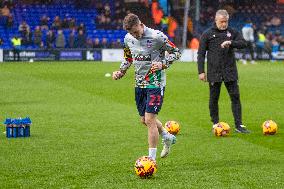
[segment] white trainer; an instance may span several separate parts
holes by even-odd
[[[176,137],[173,135],[172,134],[168,134],[168,136],[166,136],[166,137],[162,139],[163,147],[163,149],[160,156],[162,157],[160,158],[164,158],[167,157],[170,151],[170,149],[171,145],[176,143]]]
[[[242,64],[246,65],[247,64],[247,60],[243,59],[241,60],[242,62]]]

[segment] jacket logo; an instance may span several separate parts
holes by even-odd
[[[229,37],[231,37],[231,33],[229,32],[227,32],[227,37],[231,38]]]
[[[134,58],[135,61],[151,61],[151,54],[146,55],[136,54],[135,54],[133,58]]]
[[[151,40],[147,40],[146,44],[147,42],[147,48],[151,48],[152,46],[152,41]]]

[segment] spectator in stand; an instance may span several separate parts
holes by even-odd
[[[48,30],[49,29],[48,24],[49,20],[51,19],[45,15],[43,15],[40,20],[40,24],[41,30]]]
[[[102,46],[101,46],[99,38],[96,38],[94,39],[93,48],[102,48]]]
[[[21,35],[21,45],[30,45],[32,41],[31,42],[32,36],[32,34],[30,30],[30,26],[25,22],[27,21],[23,21],[20,25],[19,27],[19,31]]]
[[[62,30],[58,30],[57,33],[58,33],[56,39],[56,48],[64,48],[66,44],[65,36],[64,35]]]
[[[79,30],[79,32],[76,39],[75,43],[75,47],[78,48],[86,48],[86,37],[84,32],[82,31],[84,30]]]
[[[70,19],[69,24],[69,28],[73,30],[74,29],[76,28],[76,22],[75,18],[71,18],[73,19]]]
[[[62,28],[65,29],[69,28],[69,22],[67,18],[64,18],[62,22]]]
[[[117,49],[122,48],[121,40],[119,39],[115,39],[117,40],[113,40],[111,44],[111,48]]]
[[[77,30],[79,32],[81,30],[84,32],[82,33],[86,33],[86,29],[85,24],[81,22]]]
[[[114,11],[115,9],[114,16],[115,14],[115,19],[123,19],[126,13],[126,10],[124,6],[122,6],[121,2],[117,1],[115,1],[115,6]]]
[[[7,19],[6,26],[8,28],[12,28],[14,24],[14,19],[12,15],[10,14]]]
[[[69,36],[68,41],[68,47],[70,48],[74,48],[75,46],[75,30],[72,30],[72,31]]]
[[[118,29],[116,30],[124,29],[122,28],[123,24],[123,19],[126,14],[126,10],[124,6],[122,6],[122,3],[118,1],[115,1],[115,9],[114,7],[115,13],[114,11],[115,18],[114,18],[112,23],[113,29]]]
[[[39,47],[41,46],[42,38],[42,32],[40,26],[36,26],[36,28],[34,32],[34,46],[35,44],[38,48]]]
[[[108,42],[107,38],[102,38],[101,47],[107,49],[105,48],[109,48],[110,47]]]
[[[93,42],[91,38],[87,38],[86,44],[86,48],[89,48],[87,49],[93,48]]]
[[[45,49],[46,48],[43,41],[41,41],[39,48],[41,49]]]
[[[111,11],[110,6],[107,2],[104,6],[103,14],[107,17],[111,17]]]
[[[60,16],[56,16],[54,19],[54,22],[52,24],[52,29],[58,30],[61,29],[62,25],[62,23],[59,17]]]
[[[276,27],[281,25],[281,21],[280,17],[279,17],[275,15],[275,16],[272,17],[270,21],[271,25]]]
[[[281,34],[280,30],[277,30],[275,33],[275,40],[279,43],[280,47],[280,51],[282,47],[283,49],[284,47],[284,38]]]
[[[55,39],[56,39],[54,34],[52,30],[49,30],[46,37],[46,45],[48,49],[55,47],[54,46]]]
[[[11,13],[10,14],[10,10],[6,4],[1,10],[1,14],[2,16],[7,18]]]
[[[19,26],[19,28],[18,29],[21,34],[23,33],[30,32],[30,26],[25,22],[27,21],[23,21]]]
[[[94,6],[95,6],[98,13],[99,14],[103,13],[104,7],[102,2],[100,1],[94,1]]]
[[[0,24],[6,26],[7,26],[8,17],[11,15],[10,12],[10,10],[7,5],[3,5],[5,6],[0,10],[1,15],[0,16]]]

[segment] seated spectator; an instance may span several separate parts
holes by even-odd
[[[1,15],[5,17],[8,17],[10,14],[10,10],[6,4],[1,10]]]
[[[79,32],[81,30],[84,32],[82,33],[86,33],[86,28],[84,24],[84,23],[81,22],[77,30]]]
[[[70,48],[74,48],[75,46],[75,30],[72,30],[72,31],[69,36],[68,41],[68,47]]]
[[[34,45],[37,45],[35,46],[40,47],[42,40],[42,32],[40,26],[36,26],[34,33]]]
[[[28,32],[30,32],[30,26],[25,22],[27,21],[23,21],[19,26],[19,28],[18,29],[21,34],[23,34],[24,32],[24,34]]]
[[[43,15],[40,20],[40,24],[41,30],[48,30],[49,29],[48,24],[49,20],[51,19],[45,15]]]
[[[55,47],[54,46],[55,39],[56,39],[54,34],[52,30],[49,30],[46,37],[46,45],[48,49]]]
[[[75,43],[75,47],[78,48],[86,48],[86,37],[83,31],[84,30],[79,30],[79,32],[76,39]]]
[[[30,45],[32,42],[32,34],[30,30],[30,26],[24,21],[20,24],[19,29],[19,31],[21,35],[21,44],[25,46]]]
[[[54,19],[53,23],[52,24],[52,29],[58,30],[61,29],[62,25],[61,21],[59,17],[60,16],[56,16]]]
[[[110,46],[108,42],[107,38],[103,38],[101,43],[101,47],[104,48],[110,48]]]
[[[93,48],[93,43],[92,39],[88,38],[86,42],[86,48]]]
[[[281,45],[279,46],[283,46],[284,44],[284,38],[281,34],[280,30],[277,30],[275,33],[275,40]]]
[[[66,44],[65,36],[64,35],[62,30],[58,30],[56,40],[56,47],[59,48],[64,48]]]
[[[115,6],[114,10],[115,10],[114,16],[115,14],[115,19],[123,19],[126,14],[126,10],[124,6],[123,6],[121,2],[117,1],[115,1]]]
[[[39,47],[41,49],[45,49],[44,42],[42,40]]]
[[[62,22],[62,28],[64,29],[69,28],[69,22],[67,18],[64,18]]]
[[[115,40],[113,40],[111,44],[111,48],[117,49],[122,48],[121,40],[119,39]]]
[[[76,22],[75,18],[71,18],[73,19],[70,19],[69,24],[69,28],[73,30],[74,29],[76,28]]]
[[[107,17],[110,17],[111,15],[111,11],[110,6],[107,2],[104,6],[103,14]]]
[[[281,19],[277,16],[273,16],[271,20],[270,21],[272,26],[276,26],[276,27],[281,25]]]
[[[12,28],[14,24],[14,19],[12,15],[10,14],[7,19],[6,26],[8,28]]]
[[[96,38],[94,39],[93,48],[102,48],[102,46],[101,46],[99,38]]]

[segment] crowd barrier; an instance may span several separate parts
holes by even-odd
[[[51,49],[49,50],[22,50],[20,53],[20,61],[57,61],[59,60],[66,61],[93,61],[116,62],[121,62],[123,59],[123,49]],[[181,62],[197,62],[197,50],[186,49],[182,51],[182,55],[180,59]],[[13,50],[4,50],[0,49],[0,62],[14,61],[14,55]],[[273,53],[273,58],[284,60],[284,52]],[[241,51],[236,51],[235,55],[237,60],[245,57]],[[263,53],[260,58],[265,60],[269,59],[269,55],[267,53]]]

